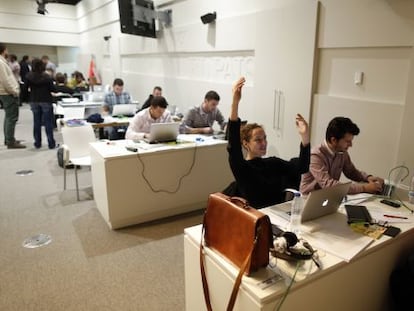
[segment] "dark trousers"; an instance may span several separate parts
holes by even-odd
[[[11,95],[0,95],[0,99],[2,102],[5,113],[4,124],[4,128],[5,144],[7,145],[11,144],[15,142],[15,127],[18,120],[19,112],[19,103],[18,98]]]
[[[53,124],[54,120],[53,109],[52,103],[30,103],[31,109],[33,113],[33,136],[35,141],[33,145],[37,148],[40,148],[42,144],[41,131],[42,124],[44,125],[48,141],[48,147],[51,149],[55,148],[56,145],[53,134]]]

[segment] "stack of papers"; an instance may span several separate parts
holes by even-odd
[[[314,231],[310,233],[304,233],[302,237],[310,242],[314,247],[319,248],[348,262],[355,256],[371,244],[374,240],[373,238],[354,232],[347,223],[346,215],[339,213],[335,213],[318,219],[308,223],[309,227],[311,222],[315,227]]]
[[[308,241],[315,249],[319,249],[338,257],[348,262],[359,253],[371,244],[375,239],[353,231],[347,223],[347,218],[345,214],[341,213],[334,213],[305,223],[301,225],[301,232],[300,237]],[[287,231],[289,222],[270,209],[268,215],[270,216],[271,222],[283,229]]]

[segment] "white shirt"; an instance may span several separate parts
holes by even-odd
[[[161,123],[172,122],[171,113],[167,110],[165,110],[162,116],[157,119],[152,118],[149,111],[150,107],[137,113],[132,119],[129,124],[125,137],[127,139],[136,140],[143,139],[146,133],[150,133],[150,128],[152,123]]]

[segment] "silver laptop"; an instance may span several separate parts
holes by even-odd
[[[310,192],[305,200],[303,209],[302,214],[302,223],[308,221],[319,218],[326,215],[332,214],[336,212],[340,206],[345,196],[347,195],[351,182],[346,183],[341,183],[334,186],[316,190]],[[286,202],[279,205],[272,207],[273,211],[283,218],[289,221],[290,219],[290,214],[291,202]]]
[[[150,129],[149,138],[143,139],[148,143],[158,143],[176,141],[177,137],[179,133],[179,129],[180,123],[178,122],[169,122],[167,123],[152,123]]]
[[[116,104],[118,105],[113,105],[112,112],[112,116],[114,117],[118,117],[122,116],[126,117],[130,117],[134,116],[136,112],[136,108],[137,108],[135,104]]]

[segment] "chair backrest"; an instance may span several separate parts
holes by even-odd
[[[70,153],[70,158],[89,156],[90,154],[90,148],[89,143],[96,141],[95,132],[90,124],[79,126],[63,126],[61,129],[63,141],[64,145],[68,146]]]

